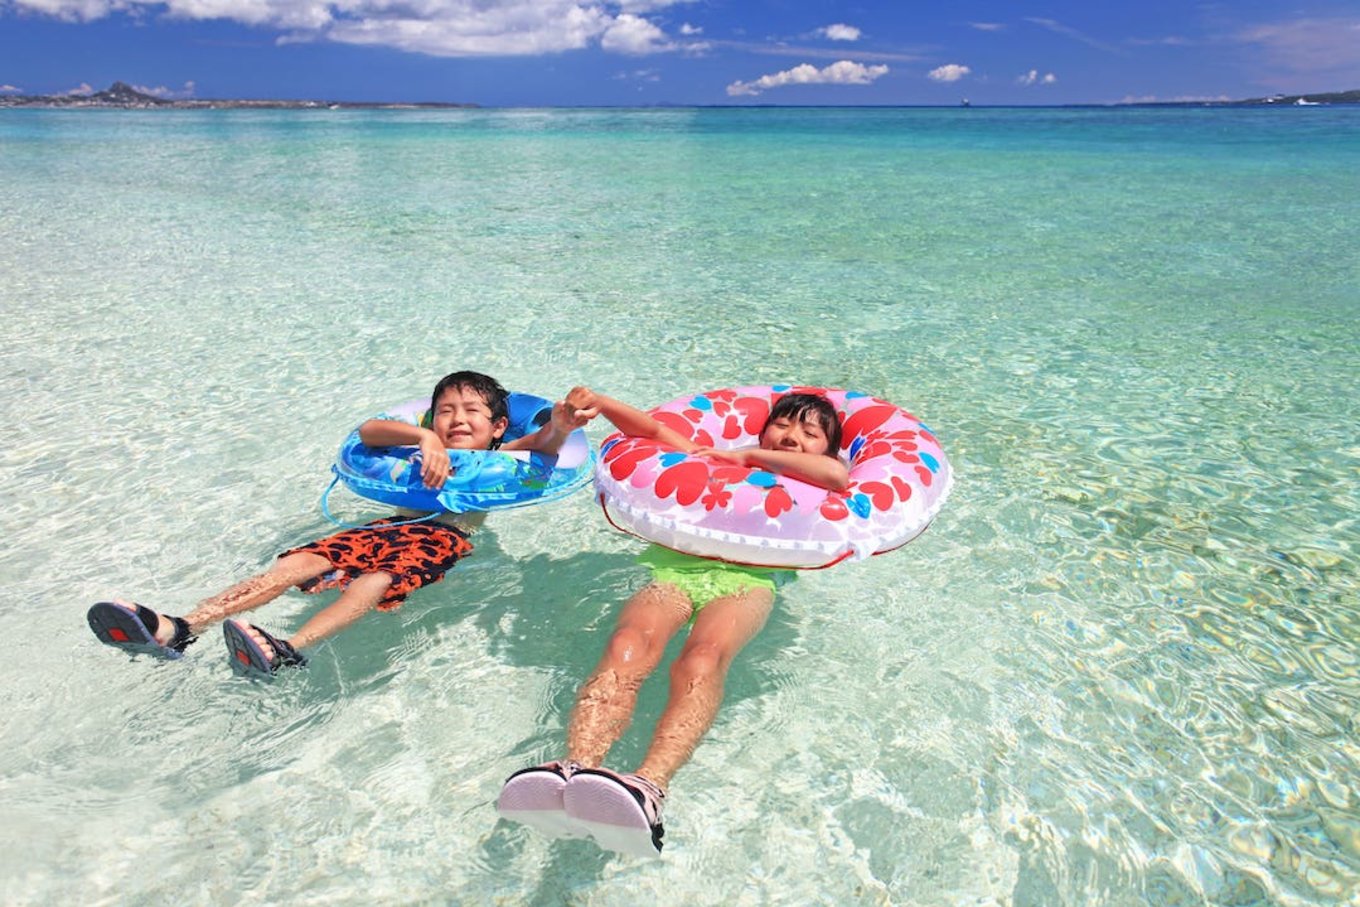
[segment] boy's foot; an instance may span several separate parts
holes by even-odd
[[[233,666],[239,669],[267,676],[273,675],[281,666],[305,666],[308,660],[286,641],[277,638],[257,626],[229,619],[223,625],[225,641]]]
[[[87,622],[99,641],[128,651],[152,654],[169,659],[179,659],[188,645],[196,640],[184,618],[167,616],[163,617],[153,610],[132,602],[113,601],[96,603],[87,611]]]
[[[517,771],[506,780],[497,802],[497,813],[505,819],[529,826],[551,838],[587,837],[589,832],[569,817],[564,810],[563,792],[569,780],[580,767],[576,763],[567,761],[555,761]]]
[[[584,827],[599,844],[607,849],[638,856],[656,856],[661,852],[664,832],[660,815],[665,793],[646,777],[632,773],[622,774],[603,768],[582,768],[573,774],[563,792],[564,807],[567,815]]]

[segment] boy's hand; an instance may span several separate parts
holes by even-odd
[[[432,431],[425,429],[421,432],[419,446],[421,461],[420,466],[422,483],[427,488],[433,489],[442,487],[451,472],[450,458],[443,444]]]

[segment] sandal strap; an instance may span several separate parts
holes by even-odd
[[[174,616],[170,617],[175,626],[175,632],[168,646],[175,651],[182,652],[199,638],[191,630],[188,621],[181,617]]]
[[[307,665],[307,659],[298,650],[285,640],[279,639],[260,627],[252,624],[252,628],[267,640],[275,652],[275,656],[272,668],[288,666],[296,666],[301,667]]]
[[[198,638],[191,631],[188,623],[184,618],[171,616],[170,619],[175,627],[175,631],[169,643],[163,647],[181,653]],[[155,611],[140,604],[134,604],[138,618],[151,633],[154,639],[156,633],[159,629],[161,621],[160,615]]]

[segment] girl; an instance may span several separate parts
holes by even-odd
[[[727,669],[739,651],[761,630],[771,612],[776,587],[790,575],[789,571],[736,565],[682,554],[653,545],[638,558],[652,572],[652,581],[625,604],[595,671],[580,689],[569,724],[566,759],[521,770],[508,778],[497,804],[501,815],[558,837],[591,835],[605,848],[641,855],[656,855],[662,848],[661,808],[672,776],[687,761],[719,711]],[[838,457],[842,428],[834,407],[822,396],[792,393],[777,400],[759,434],[759,447],[723,451],[699,446],[636,408],[580,387],[571,393],[579,410],[597,410],[626,435],[651,439],[680,451],[777,473],[839,492],[849,484],[848,468]],[[672,669],[669,697],[642,762],[632,772],[620,773],[601,766],[608,751],[629,724],[641,685],[656,667],[669,640],[687,623],[693,627]]]

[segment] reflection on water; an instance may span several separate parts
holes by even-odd
[[[0,181],[22,189],[0,213],[0,405],[14,436],[1,453],[5,747],[0,748],[0,863],[13,903],[383,902],[873,904],[1334,904],[1360,891],[1360,625],[1357,337],[1353,112],[1322,112],[1304,133],[1281,111],[759,111],[417,113],[92,115],[13,111],[0,118]],[[450,579],[318,648],[310,668],[263,684],[234,676],[212,631],[175,665],[132,659],[97,645],[82,622],[88,603],[118,593],[176,612],[328,527],[315,507],[336,447],[353,424],[458,367],[485,369],[513,388],[554,395],[579,382],[646,404],[689,390],[780,379],[841,384],[902,402],[939,430],[959,477],[938,524],[904,551],[798,579],[732,672],[724,712],[670,792],[666,859],[644,865],[497,822],[492,805],[502,779],[522,764],[559,755],[570,705],[639,574],[636,543],[608,530],[588,496],[493,517]],[[635,762],[665,698],[661,670],[613,759]],[[316,601],[290,594],[257,613],[266,628],[295,629]]]

